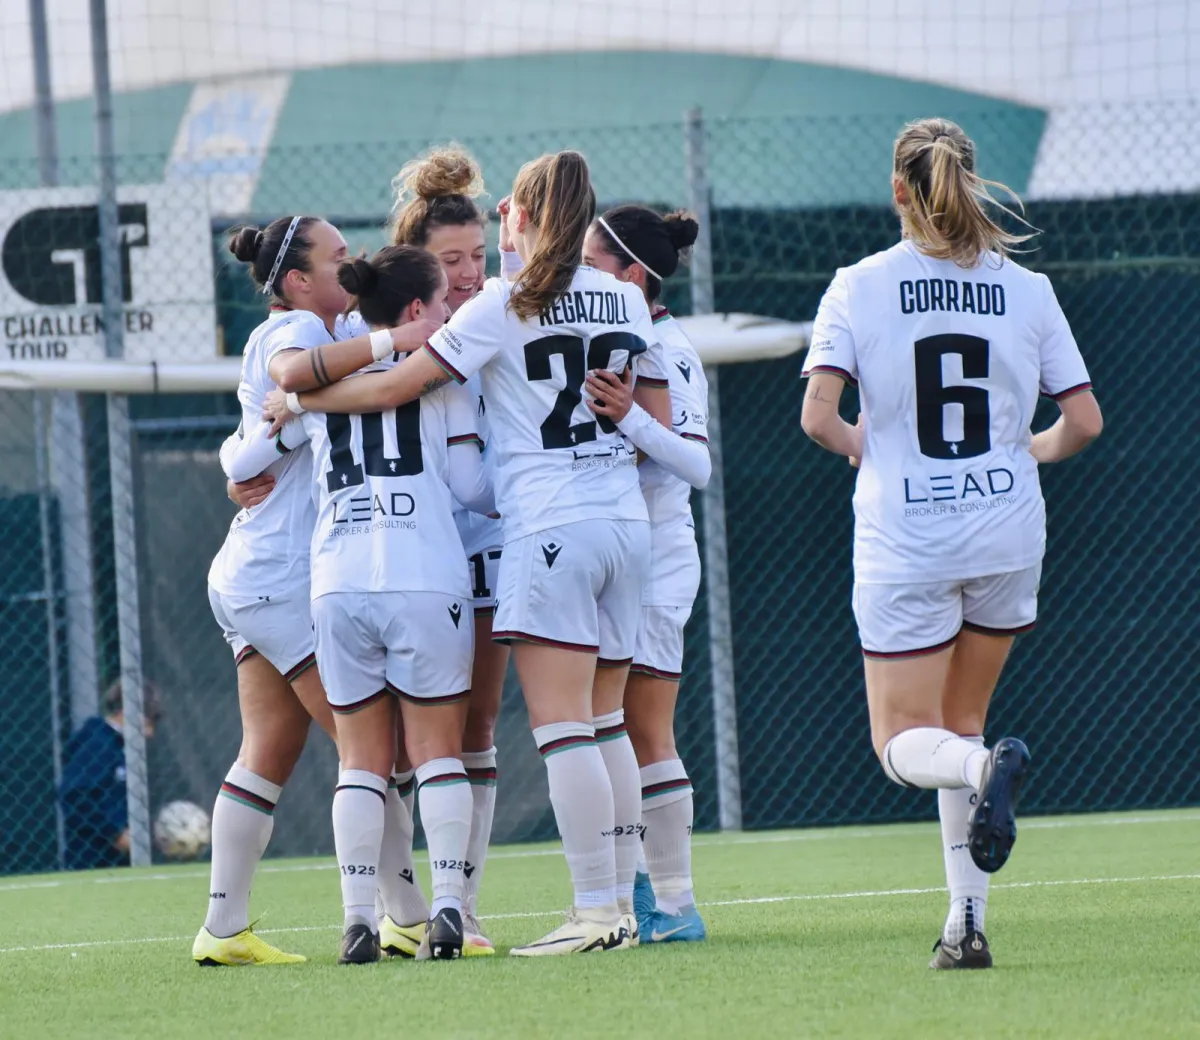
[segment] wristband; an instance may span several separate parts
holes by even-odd
[[[299,401],[298,393],[293,392],[286,394],[286,401],[288,409],[295,415],[303,414],[305,410]]]
[[[377,330],[370,333],[369,339],[375,361],[382,361],[393,355],[396,351],[390,330]]]

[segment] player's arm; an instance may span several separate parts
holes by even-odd
[[[1029,451],[1039,463],[1057,462],[1079,452],[1099,436],[1103,428],[1103,419],[1084,360],[1048,279],[1043,274],[1043,326],[1039,342],[1040,380],[1042,392],[1056,401],[1060,409],[1060,417],[1050,428],[1033,436]]]
[[[861,427],[849,424],[840,415],[838,406],[845,383],[840,375],[830,372],[816,372],[809,376],[808,387],[802,406],[801,424],[804,431],[809,438],[833,453],[853,459],[861,459],[863,447],[863,431]]]
[[[642,452],[662,465],[678,478],[699,489],[706,487],[711,475],[711,461],[706,438],[701,434],[689,431],[688,435],[680,435],[666,427],[635,401],[628,368],[620,377],[607,370],[598,370],[588,376],[586,386],[591,398],[587,405],[595,414],[610,417],[620,430]]]
[[[420,319],[389,330],[381,330],[337,343],[324,344],[303,350],[294,349],[277,352],[269,361],[268,371],[271,378],[284,392],[301,392],[328,386],[365,367],[399,352],[406,353],[417,350],[441,327],[441,322],[425,319]]]
[[[1038,463],[1051,463],[1060,461],[1080,452],[1099,436],[1103,429],[1103,415],[1093,392],[1087,388],[1058,400],[1061,415],[1050,428],[1034,435],[1030,447],[1030,452]]]
[[[264,422],[244,436],[240,428],[225,441],[220,450],[220,459],[223,470],[231,482],[238,483],[247,481],[263,472],[271,464],[308,439],[301,422],[293,420],[275,435],[271,434],[271,424]]]
[[[482,459],[483,446],[475,416],[474,398],[464,387],[456,383],[450,383],[440,392],[446,407],[448,457],[448,484],[457,501],[469,510],[487,515],[496,515],[494,487]]]

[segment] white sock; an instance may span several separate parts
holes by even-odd
[[[968,821],[976,796],[973,788],[943,789],[937,793],[947,883],[950,899],[950,906],[942,938],[947,944],[958,945],[970,930],[983,931],[990,876],[975,864],[968,850]],[[963,739],[983,747],[982,737],[967,737]]]
[[[888,777],[901,785],[920,788],[978,788],[988,753],[983,746],[944,729],[929,727],[918,727],[903,731],[892,738],[885,747],[882,761],[884,770]]]
[[[414,822],[412,812],[412,804],[415,788],[414,771],[409,770],[391,777],[386,798],[385,821],[379,861],[377,917],[385,913],[398,925],[407,926],[425,922],[431,914],[415,872],[413,854]]]
[[[610,906],[616,903],[616,863],[613,837],[614,813],[611,782],[602,756],[596,744],[593,724],[580,722],[562,722],[534,728],[533,735],[546,766],[550,796],[575,892],[575,906],[582,909]]]
[[[379,858],[384,828],[385,805],[388,782],[386,778],[364,770],[342,770],[334,796],[332,813],[335,845],[341,876],[341,885],[346,924],[368,924],[374,932],[377,927],[374,917],[374,900],[377,889]]]
[[[634,883],[642,842],[642,793],[636,756],[626,729],[623,710],[618,710],[595,718],[596,741],[608,772],[613,793],[615,833],[614,841],[618,902],[632,901]]]
[[[473,915],[477,912],[478,896],[493,824],[496,796],[496,747],[480,752],[464,752],[461,758],[471,785],[472,805],[471,835],[467,851],[467,866],[464,872],[464,905],[468,913]]]
[[[273,812],[282,788],[234,763],[227,775],[216,800],[212,814],[210,895],[205,927],[213,936],[224,938],[241,932],[249,926],[249,901],[252,879],[270,838],[273,828]]]
[[[424,763],[416,771],[422,825],[426,836],[432,876],[432,890],[431,917],[447,907],[462,912],[464,867],[471,830],[472,804],[470,784],[462,761],[457,758],[438,758]]]
[[[640,770],[643,821],[645,826],[643,844],[648,871],[654,890],[658,909],[675,915],[695,902],[692,882],[690,841],[694,816],[693,789],[681,760],[673,759],[648,765]]]

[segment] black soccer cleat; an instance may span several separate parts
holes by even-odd
[[[991,750],[983,771],[977,801],[968,821],[968,849],[975,864],[985,873],[994,873],[1002,868],[1008,859],[1017,836],[1015,813],[1022,784],[1030,763],[1030,754],[1025,744],[1017,738],[1007,737],[997,742]]]
[[[345,930],[341,942],[338,963],[343,965],[356,964],[367,964],[379,961],[381,956],[379,936],[366,924],[352,924]]]
[[[452,960],[461,957],[463,946],[463,924],[460,912],[449,907],[438,912],[428,923],[426,941],[432,959]]]
[[[936,970],[985,969],[994,966],[986,938],[979,931],[968,931],[960,943],[953,945],[947,944],[940,937],[933,947],[935,956],[930,963],[930,968]]]

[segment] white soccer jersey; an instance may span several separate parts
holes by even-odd
[[[990,253],[971,271],[924,255],[906,240],[837,273],[820,305],[803,374],[834,372],[859,386],[865,435],[863,459],[856,483],[854,561],[856,581],[880,583],[939,582],[1017,571],[1040,562],[1045,547],[1045,513],[1036,464],[1028,449],[1039,391],[1056,399],[1090,388],[1089,374],[1048,279]]]
[[[588,371],[603,368],[618,372],[656,341],[647,306],[639,288],[595,269],[580,267],[569,291],[536,320],[523,321],[506,308],[513,286],[501,279],[492,279],[433,336],[426,348],[451,376],[460,383],[478,371],[488,411],[498,503],[506,543],[545,529],[589,519],[648,520],[638,481],[634,448],[610,420],[594,415],[584,403],[583,384]],[[650,370],[665,375],[655,358]]]
[[[209,584],[221,594],[262,596],[275,595],[304,586],[309,580],[309,546],[315,515],[311,491],[312,456],[305,444],[272,463],[265,471],[276,479],[275,487],[262,503],[236,514],[221,550],[213,560],[208,577]],[[246,434],[259,428],[265,396],[276,387],[268,371],[272,359],[283,350],[308,349],[335,341],[320,318],[310,311],[273,311],[251,334],[244,352],[241,378],[237,391],[242,410],[241,430]]]
[[[678,321],[665,311],[653,321],[654,332],[663,349],[671,404],[673,431],[679,436],[707,444],[708,388],[701,361]],[[690,499],[692,487],[651,458],[646,458],[639,467],[640,482],[652,524],[665,524],[691,516]]]
[[[476,469],[479,440],[469,395],[459,387],[450,386],[394,410],[363,415],[304,413],[303,426],[312,443],[314,462],[312,473],[318,501],[316,525],[312,533],[311,598],[334,592],[435,591],[469,600],[471,589],[463,547],[452,517],[451,452],[471,451]],[[371,368],[377,371],[393,364],[389,360]]]
[[[502,546],[503,538],[501,521],[466,508],[455,501],[454,518],[465,552],[468,557]],[[486,413],[486,405],[482,394],[479,375],[475,373],[465,382],[465,390],[470,396],[478,434],[485,449],[484,464],[490,475],[492,454],[485,450],[490,440],[490,430]]]

